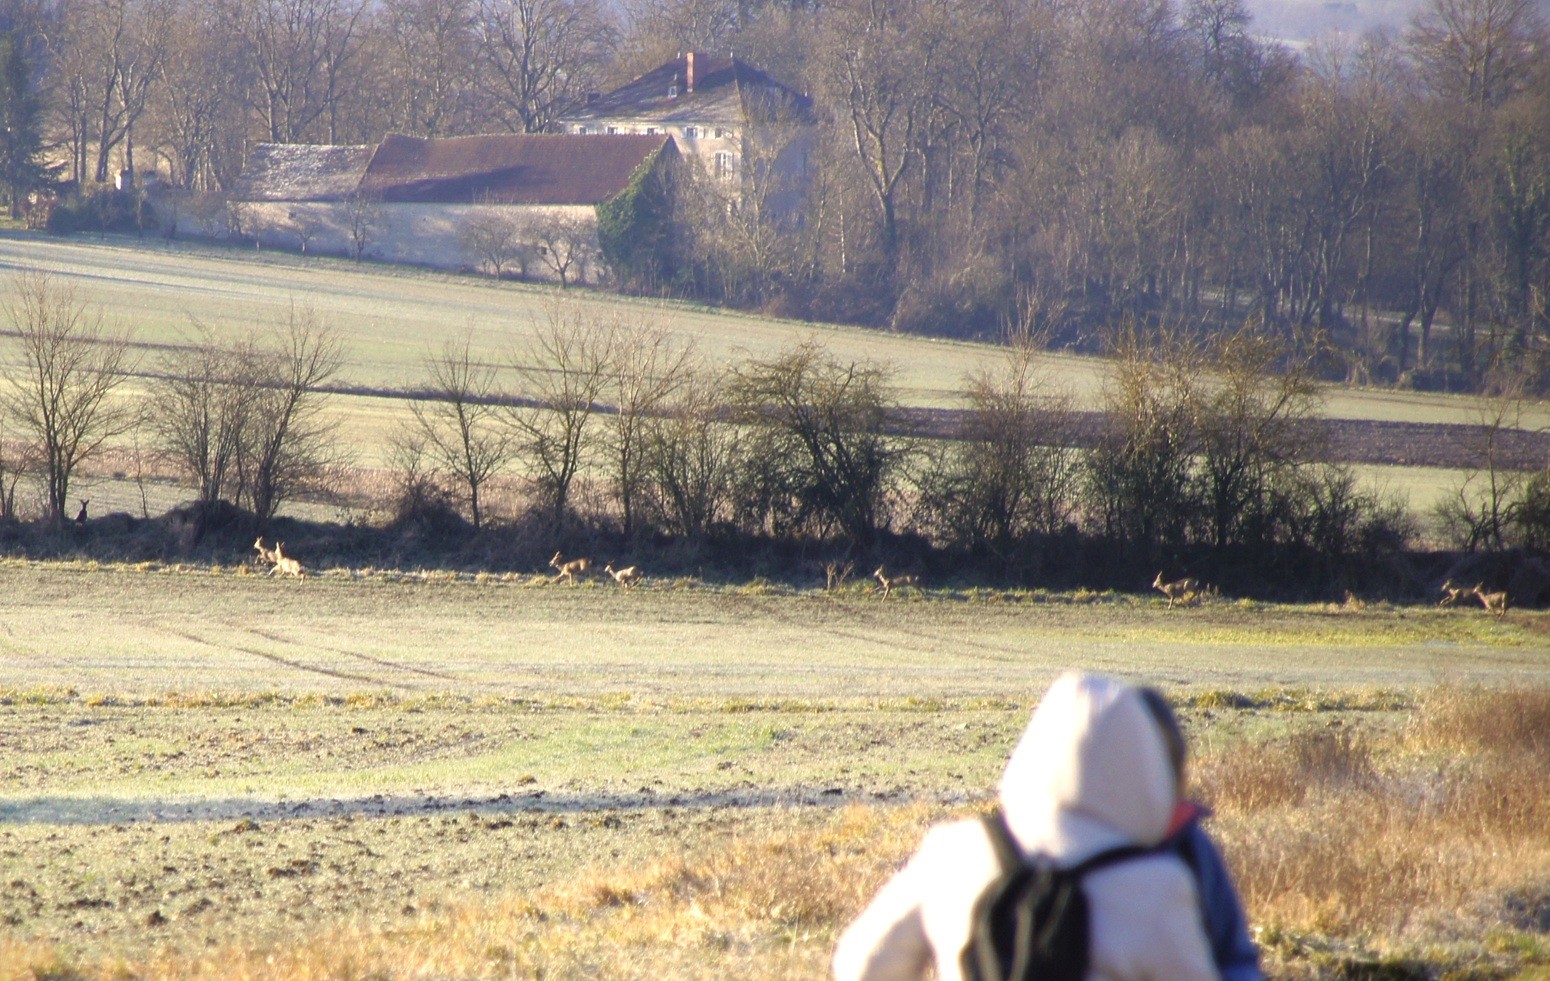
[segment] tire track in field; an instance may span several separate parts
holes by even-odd
[[[975,653],[964,649],[970,646],[980,647],[992,652],[999,649],[954,638],[941,638],[919,632],[901,631],[900,637],[937,643],[929,646],[892,639],[883,639],[849,631],[834,629],[824,629],[825,633],[835,637],[861,641],[892,649],[901,649],[930,655],[957,654],[967,659],[997,663],[1011,663],[1016,659],[1007,654]]]
[[[1009,649],[955,637],[949,638],[936,636],[920,631],[913,631],[888,623],[881,623],[873,613],[852,607],[845,608],[858,616],[850,619],[864,617],[868,624],[879,630],[897,632],[896,636],[930,642],[933,646],[925,646],[892,637],[881,638],[843,629],[839,629],[783,609],[777,604],[760,604],[757,598],[740,596],[738,600],[750,611],[774,622],[833,637],[857,641],[893,650],[904,650],[927,655],[957,654],[967,659],[1001,664],[1014,663],[1020,653]],[[969,651],[970,646],[988,652],[979,654]]]
[[[376,678],[368,675],[345,672],[308,664],[256,649],[237,645],[216,643],[192,633],[172,627],[160,626],[162,630],[190,641],[219,650],[230,650],[255,656],[299,671],[320,674],[343,680],[362,681],[373,684],[414,691],[414,686],[402,682]]]
[[[464,679],[450,674],[382,658],[359,652],[317,643],[308,643],[308,647],[346,657],[355,658],[381,667],[409,672],[441,680],[461,683]],[[298,642],[278,634],[259,629],[228,623],[234,629],[241,630],[274,642],[294,646]]]

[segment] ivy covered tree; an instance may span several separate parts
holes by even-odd
[[[24,38],[18,29],[0,33],[0,182],[8,196],[9,212],[12,218],[20,217],[22,203],[27,193],[51,180],[51,170],[42,160],[42,122],[43,104],[34,82],[34,74]]]

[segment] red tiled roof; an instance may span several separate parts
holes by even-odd
[[[372,157],[360,186],[363,192],[385,202],[464,203],[494,203],[540,205],[588,205],[603,202],[623,191],[635,169],[671,144],[671,138],[661,135],[493,135],[427,139],[393,134],[385,138]]]

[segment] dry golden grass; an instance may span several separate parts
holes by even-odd
[[[573,880],[523,896],[509,896],[495,902],[450,903],[442,912],[335,924],[285,947],[242,943],[196,955],[166,952],[141,963],[72,964],[47,946],[0,943],[1,978],[65,978],[84,977],[285,979],[428,977],[810,978],[823,976],[838,927],[865,902],[870,891],[913,846],[932,815],[919,805],[894,809],[849,808],[813,819],[777,819],[778,826],[757,838],[729,838],[695,854],[669,855],[638,869],[608,869],[601,865]]]
[[[1438,690],[1421,698],[1408,724],[1390,728],[1313,719],[1289,736],[1251,737],[1213,751],[1195,764],[1197,786],[1218,810],[1212,826],[1234,871],[1273,977],[1542,977],[1550,961],[1550,691]],[[328,924],[285,945],[234,938],[229,948],[197,953],[165,952],[140,963],[73,964],[48,947],[0,944],[0,964],[26,965],[16,977],[384,978],[389,977],[822,977],[837,933],[947,809],[918,804],[889,807],[854,806],[834,812],[775,811],[757,836],[708,833],[683,850],[634,867],[614,868],[602,857],[587,874],[527,894],[448,902],[428,913]]]
[[[1355,963],[1426,964],[1491,975],[1550,962],[1550,738],[1550,690],[1496,691],[1440,689],[1423,698],[1410,724],[1400,732],[1376,733],[1341,727],[1305,731],[1279,742],[1240,745],[1199,762],[1199,785],[1218,810],[1215,825],[1271,964],[1286,974],[1346,973]]]

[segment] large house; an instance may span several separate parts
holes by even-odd
[[[705,173],[728,180],[761,178],[773,173],[789,183],[804,176],[813,132],[811,100],[739,58],[690,51],[607,93],[589,98],[585,107],[560,121],[565,133],[579,135],[639,134],[672,136],[686,159],[695,162]],[[744,174],[744,167],[756,158],[769,161],[759,174]]]
[[[431,139],[390,134],[377,146],[256,145],[229,197],[232,233],[260,244],[447,268],[483,268],[498,275],[508,271],[565,282],[595,281],[599,275],[596,206],[618,197],[643,170],[668,170],[679,159],[673,140],[662,134],[620,135],[599,138],[554,134],[473,136]]]

